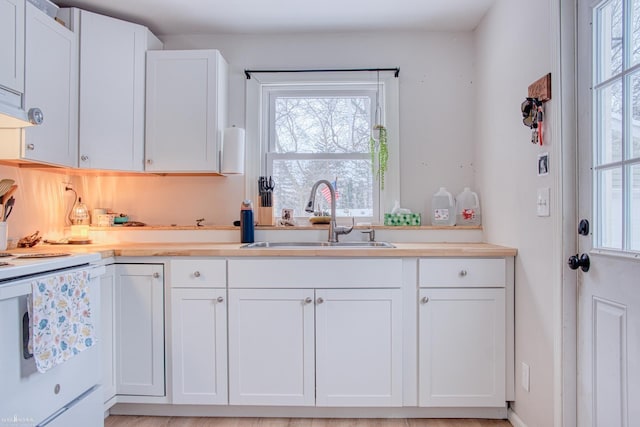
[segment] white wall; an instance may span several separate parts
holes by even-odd
[[[516,263],[516,399],[513,409],[528,426],[552,426],[554,411],[553,389],[554,367],[553,327],[555,290],[560,284],[552,269],[554,248],[561,236],[553,236],[553,224],[559,214],[555,206],[551,206],[551,217],[536,217],[536,189],[542,187],[551,187],[552,197],[557,190],[554,186],[560,163],[553,156],[559,142],[550,139],[550,132],[546,133],[545,146],[541,147],[530,142],[531,131],[522,124],[520,105],[526,96],[528,85],[552,70],[554,51],[550,34],[551,9],[548,1],[532,3],[521,0],[497,0],[476,31],[477,130],[475,155],[478,181],[484,196],[484,222],[485,240],[518,248]],[[546,151],[550,152],[550,175],[543,177],[537,176],[537,155]],[[531,383],[529,393],[520,385],[522,361],[530,366]],[[560,108],[556,97],[546,104],[547,131],[552,127],[553,108]]]
[[[243,126],[245,116],[245,82],[244,69],[341,68],[400,67],[400,129],[401,205],[423,214],[424,222],[428,223],[431,197],[440,186],[446,186],[454,195],[465,186],[475,187],[473,156],[474,136],[473,119],[476,114],[473,110],[475,89],[472,33],[407,32],[397,33],[299,34],[295,35],[221,35],[161,36],[167,49],[218,48],[230,65],[230,106],[229,123]]]

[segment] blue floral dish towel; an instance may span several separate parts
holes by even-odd
[[[62,273],[32,282],[32,297],[27,299],[30,322],[29,351],[33,353],[38,371],[43,373],[96,344],[95,332],[91,319],[91,313],[88,282],[90,274],[86,271],[80,272]]]

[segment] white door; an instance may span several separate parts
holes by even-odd
[[[400,289],[332,289],[330,290],[316,290],[316,406],[347,406],[352,407],[375,406],[402,406],[402,302]]]
[[[25,129],[24,157],[29,159],[57,165],[77,167],[78,133],[77,127],[78,109],[78,55],[76,34],[64,27],[27,1],[26,8],[26,52],[25,93],[24,102],[26,110],[35,107],[40,108],[45,116],[42,124]]]
[[[314,291],[310,289],[229,289],[229,403],[233,405],[256,405],[313,406],[315,402],[314,357]]]
[[[80,58],[79,167],[86,168],[137,171],[143,170],[144,139],[145,54],[147,46],[146,29],[142,26],[82,10],[80,32]]]
[[[145,171],[192,171],[213,172],[218,171],[219,145],[226,115],[227,65],[224,59],[217,50],[191,50],[177,51],[148,51],[147,56],[147,65]]]
[[[129,264],[117,264],[116,269],[116,350],[117,394],[152,396],[165,396],[164,319],[164,283],[161,265]]]
[[[579,219],[589,220],[590,229],[578,236],[579,255],[572,260],[578,272],[578,425],[603,427],[640,426],[640,293],[638,278],[640,274],[640,99],[640,0],[578,0],[578,209]],[[591,262],[587,269],[587,256]]]
[[[225,289],[198,289],[176,288],[171,291],[171,335],[172,394],[173,404],[227,404],[227,324],[226,293]]]
[[[504,407],[506,398],[505,383],[505,338],[506,334],[505,305],[505,288],[447,289],[438,289],[428,288],[419,290],[419,406],[434,407]]]
[[[0,86],[4,86],[18,93],[23,93],[24,89],[24,32],[25,0],[0,0],[0,59]]]

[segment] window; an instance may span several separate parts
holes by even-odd
[[[594,88],[593,92],[594,112],[594,210],[596,221],[594,246],[599,248],[635,252],[640,252],[640,164],[640,0],[611,0],[602,2],[594,11]]]
[[[304,211],[313,183],[322,178],[330,182],[337,181],[337,215],[341,217],[352,216],[356,222],[382,223],[381,213],[390,212],[395,200],[400,200],[399,165],[399,80],[392,72],[334,72],[276,73],[262,72],[246,80],[246,148],[245,198],[257,201],[259,176],[272,176],[275,183],[273,202],[275,216],[280,217],[283,208],[293,209],[298,225],[306,224],[309,214]],[[388,148],[388,160],[383,189],[373,174],[369,141],[376,112],[376,98],[380,107],[379,114],[387,130]],[[324,185],[319,187],[315,210],[328,210],[330,206],[323,194]]]
[[[280,212],[284,208],[293,209],[295,217],[310,216],[304,210],[312,185],[321,178],[333,183],[336,190],[336,208],[338,216],[352,216],[369,221],[378,214],[379,187],[373,176],[370,147],[370,140],[376,106],[376,86],[370,84],[352,85],[295,84],[263,86],[264,120],[264,146],[266,175],[272,176],[277,185],[274,191],[275,212]],[[318,213],[328,211],[330,207],[329,194],[320,187],[315,209]]]

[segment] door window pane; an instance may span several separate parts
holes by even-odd
[[[640,63],[640,0],[632,0],[630,10],[631,18],[631,39],[632,43],[631,50],[631,66],[635,65]]]
[[[598,120],[596,130],[597,143],[599,148],[598,153],[597,164],[605,164],[622,160],[622,89],[622,80],[620,79],[611,84],[596,90],[596,109],[595,113]]]
[[[623,64],[623,19],[622,21],[623,4],[622,0],[612,0],[605,3],[596,10],[596,17],[599,30],[597,34],[597,81],[602,82],[621,72]]]
[[[630,166],[630,170],[629,174],[631,182],[630,189],[630,210],[629,215],[631,219],[629,226],[629,249],[633,251],[640,251],[640,165],[636,165]]]
[[[600,245],[601,247],[613,249],[622,249],[622,205],[623,207],[622,198],[623,194],[622,187],[622,168],[614,168],[612,169],[601,170],[597,172],[597,200],[599,201],[598,212],[598,218]]]
[[[629,152],[632,158],[636,158],[640,157],[640,71],[631,76],[631,117],[629,122],[630,132],[629,145],[630,143]],[[637,37],[640,37],[639,33]],[[640,19],[639,15],[638,19]]]

